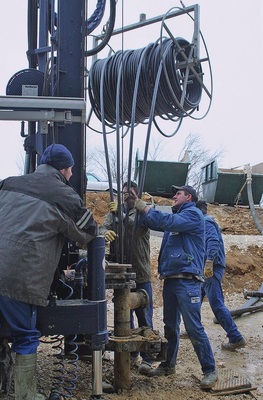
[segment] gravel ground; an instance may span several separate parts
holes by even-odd
[[[209,306],[206,301],[202,307],[202,320],[210,340],[215,357],[219,373],[222,374],[226,371],[234,371],[234,375],[239,379],[247,379],[256,389],[247,394],[220,396],[210,392],[202,391],[199,386],[198,380],[201,376],[200,366],[189,340],[181,340],[176,371],[174,376],[154,378],[150,378],[139,375],[136,368],[131,369],[131,390],[127,391],[123,390],[119,393],[105,394],[99,398],[107,400],[198,400],[247,400],[253,398],[263,400],[263,383],[262,379],[263,361],[263,349],[262,312],[251,313],[235,319],[237,324],[247,341],[247,346],[233,353],[221,351],[221,343],[226,341],[225,333],[219,325],[213,323],[213,315]],[[45,338],[45,342],[40,345],[38,355],[38,362],[37,379],[39,391],[48,399],[51,389],[57,381],[56,377],[61,376],[65,379],[67,375],[63,368],[71,373],[72,379],[72,360],[66,360],[61,372],[56,364],[58,360],[56,356],[58,349],[54,348],[54,344],[49,343],[51,338]],[[245,302],[242,290],[236,290],[237,282],[241,280],[243,288],[245,282],[249,282],[257,289],[263,281],[262,268],[261,275],[251,276],[252,271],[241,272],[236,275],[228,275],[224,286],[228,286],[228,291],[225,291],[225,301],[229,309],[235,309]],[[71,392],[66,393],[66,397],[75,400],[87,400],[92,398],[92,372],[91,361],[78,360],[76,388]],[[163,334],[161,288],[161,283],[158,279],[156,261],[159,251],[161,238],[157,236],[152,236],[151,241],[153,271],[154,307],[154,328]],[[229,235],[224,235],[224,240],[227,253],[231,252],[233,259],[242,253],[242,260],[249,246],[255,247],[255,254],[262,245],[263,236]],[[110,387],[114,387],[114,358],[112,352],[104,352],[103,357],[103,380],[108,383]],[[108,327],[112,330],[113,322],[113,306],[111,295],[108,293]],[[13,387],[8,395],[0,394],[1,400],[9,400],[14,398]],[[233,286],[227,284],[230,278]],[[234,252],[238,249],[238,253]]]

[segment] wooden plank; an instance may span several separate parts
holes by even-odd
[[[250,387],[252,388],[235,389],[227,391],[218,392],[210,394],[213,396],[225,395],[236,394],[248,393],[252,396],[251,397],[255,398],[250,391],[255,390],[258,388],[256,387]]]

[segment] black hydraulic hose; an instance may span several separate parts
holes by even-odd
[[[118,66],[122,63],[123,84],[120,103],[122,108],[120,111],[121,116],[120,121],[121,126],[130,126],[132,118],[132,102],[139,61],[143,55],[143,62],[141,67],[135,113],[135,117],[134,124],[142,123],[149,119],[152,98],[159,66],[161,64],[165,66],[162,70],[160,78],[155,108],[154,111],[154,117],[158,116],[162,118],[170,120],[179,119],[192,112],[197,108],[201,99],[202,87],[199,81],[193,75],[185,87],[185,94],[182,103],[183,83],[186,72],[186,68],[177,68],[176,63],[185,61],[182,52],[188,57],[191,50],[191,45],[185,39],[177,38],[177,46],[172,39],[165,39],[160,43],[156,42],[147,46],[147,51],[143,49],[118,52],[106,59],[96,60],[92,65],[90,71],[88,85],[88,91],[93,110],[96,116],[102,121],[100,105],[101,105],[101,100],[98,95],[98,87],[100,87],[101,77],[101,73],[105,63],[107,63],[105,74],[103,93],[104,97],[104,114],[106,125],[113,127],[116,122],[116,84],[118,77],[119,70]],[[195,68],[197,74],[202,80],[202,73],[201,66],[197,65]]]
[[[105,126],[104,124],[102,125],[103,129],[103,139],[105,154],[105,158],[107,170],[108,178],[109,182],[109,186],[110,200],[113,201],[114,199],[113,191],[112,186],[112,176],[110,168],[110,164],[108,148],[106,133]],[[102,78],[100,86],[100,90],[101,108],[101,113],[103,120],[104,118],[104,112],[103,93],[104,73],[107,64],[105,64],[103,68],[102,74]]]
[[[75,291],[78,299],[83,299],[84,278],[83,269],[84,271],[87,267],[88,263],[87,257],[80,259],[77,263],[75,267],[75,274],[74,279]]]
[[[134,90],[131,108],[132,109],[131,118],[130,144],[129,146],[128,169],[128,176],[127,180],[128,184],[127,190],[130,191],[131,187],[131,172],[132,168],[133,146],[134,132],[135,124],[136,108],[139,82],[142,64],[144,57],[148,50],[147,46],[140,55],[139,53],[138,68],[136,73],[136,77],[134,86]],[[125,225],[124,246],[124,250],[126,262],[128,263],[130,262],[133,248],[133,244],[137,225],[138,216],[136,214],[133,226],[130,247],[129,244],[128,232],[129,230],[129,214],[128,209],[125,215]],[[119,110],[116,111],[119,113]]]
[[[27,28],[28,42],[28,48],[27,55],[29,64],[29,68],[36,68],[37,66],[37,55],[32,53],[37,47],[37,31],[38,25],[37,20],[38,22],[37,13],[37,8],[36,1],[34,0],[28,0],[28,7],[27,18],[28,24]]]
[[[141,198],[145,180],[147,163],[147,158],[149,147],[150,141],[151,129],[154,118],[154,110],[155,110],[158,93],[159,83],[161,76],[163,68],[163,64],[159,64],[159,67],[156,76],[155,84],[154,86],[151,106],[149,118],[149,120],[147,132],[145,149],[141,175],[139,185],[138,197]],[[138,223],[138,213],[137,211],[135,218],[133,226],[131,243],[131,247],[133,247],[133,243],[135,238],[136,230]],[[129,256],[130,258],[130,254],[129,252]]]
[[[103,39],[99,45],[92,49],[87,51],[85,51],[84,55],[87,57],[92,56],[96,54],[102,50],[108,43],[110,39],[111,38],[115,23],[116,15],[116,0],[110,0],[110,13],[109,24],[107,28],[106,33]]]

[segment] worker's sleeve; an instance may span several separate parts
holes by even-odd
[[[216,227],[213,222],[209,220],[205,220],[205,233],[206,253],[206,258],[213,261],[218,254],[220,249],[220,242],[218,234]]]
[[[101,235],[105,235],[106,231],[111,230],[113,230],[113,218],[112,213],[108,213],[105,217],[105,218],[103,222],[99,227],[98,230],[98,234]]]
[[[133,208],[128,215],[128,224],[131,231],[135,222],[135,219],[137,224],[136,229],[136,233],[135,233],[137,237],[141,237],[145,235],[148,231],[148,227],[147,226],[140,223],[140,214],[136,219],[137,214]]]
[[[141,213],[142,215],[140,222],[148,227],[149,229],[157,231],[182,232],[187,232],[195,229],[201,222],[199,214],[194,210],[187,209],[186,211],[182,210],[181,212],[174,214],[168,213],[164,213],[158,210],[150,209],[147,213]]]
[[[93,218],[92,212],[87,213],[88,219],[83,218],[83,227],[80,222],[76,223],[67,215],[61,212],[60,219],[62,224],[61,229],[62,233],[69,239],[75,242],[79,242],[80,244],[84,244],[89,242],[94,239],[98,232],[98,227],[96,222]]]

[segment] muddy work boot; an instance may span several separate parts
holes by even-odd
[[[143,359],[141,363],[138,367],[138,372],[143,375],[146,375],[147,376],[149,371],[152,369],[152,363],[148,362],[144,360]]]
[[[217,373],[216,369],[215,371],[204,374],[204,376],[200,384],[201,388],[204,389],[209,389],[213,387],[216,383],[218,379]]]
[[[237,349],[242,348],[246,346],[246,342],[244,338],[242,338],[242,339],[236,342],[234,342],[222,343],[221,348],[223,350],[231,351],[235,351]]]
[[[152,368],[148,371],[147,375],[148,377],[161,376],[166,376],[170,375],[175,374],[175,367],[168,367],[164,365],[162,363],[156,368]]]
[[[15,400],[45,400],[44,396],[36,392],[36,370],[37,354],[23,355],[16,354],[15,367]]]
[[[188,335],[187,331],[183,331],[181,332],[180,333],[180,339],[189,339],[189,335]]]

